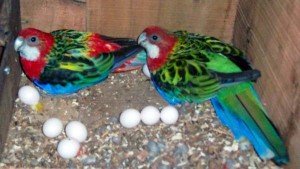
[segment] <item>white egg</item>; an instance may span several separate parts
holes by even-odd
[[[42,130],[45,136],[50,137],[48,138],[52,138],[56,137],[62,132],[63,128],[63,124],[61,120],[57,118],[50,118],[46,120],[43,125]]]
[[[65,130],[67,137],[71,138],[78,141],[78,142],[82,142],[86,140],[87,136],[87,129],[85,125],[79,121],[73,121],[69,122],[66,126]]]
[[[145,75],[149,78],[151,77],[150,71],[149,70],[147,64],[144,64],[142,70]]]
[[[160,113],[158,109],[156,107],[152,106],[147,106],[143,108],[141,112],[141,119],[144,124],[149,125],[153,125],[157,123],[160,119]]]
[[[36,88],[29,86],[24,86],[20,88],[18,92],[18,96],[22,102],[28,105],[34,105],[38,103],[40,98],[40,97],[39,93]]]
[[[62,140],[58,143],[57,149],[58,153],[62,158],[67,159],[73,158],[76,157],[80,149],[80,143],[77,141],[73,139],[67,138],[66,138]]]
[[[123,111],[120,116],[120,121],[121,125],[127,128],[132,128],[136,126],[140,123],[141,118],[140,113],[138,110],[134,109],[127,109]]]
[[[178,110],[174,107],[169,105],[169,106],[164,107],[161,111],[160,117],[162,122],[163,121],[166,124],[175,124],[179,117],[179,115]]]

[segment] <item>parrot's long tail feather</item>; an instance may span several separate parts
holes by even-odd
[[[260,71],[255,69],[251,69],[253,70],[248,70],[240,72],[234,73],[220,73],[218,72],[216,73],[221,83],[227,85],[225,84],[230,84],[234,83],[243,82],[248,80],[252,81],[256,81],[261,75]]]
[[[213,105],[218,116],[224,125],[230,128],[236,139],[239,140],[243,138],[247,138],[253,145],[255,150],[260,157],[264,160],[268,159],[272,159],[276,164],[286,164],[289,160],[288,154],[283,142],[281,138],[276,130],[274,126],[268,118],[264,109],[253,87],[249,83],[249,87],[242,91],[237,94],[225,95],[219,95],[211,99]]]
[[[140,52],[134,57],[134,58],[127,61],[122,65],[114,70],[113,72],[116,73],[125,72],[137,69],[139,68],[146,63],[146,51],[144,50]]]
[[[121,38],[111,37],[103,35],[101,35],[101,38],[108,41],[115,43],[123,47],[128,46],[137,45],[137,41],[135,39],[129,38]]]
[[[117,68],[124,63],[124,62],[132,57],[133,57],[140,52],[144,50],[145,49],[138,45],[134,45],[126,47],[120,49],[113,52],[114,58],[114,65],[113,70]]]

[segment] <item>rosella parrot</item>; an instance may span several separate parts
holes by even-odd
[[[91,86],[101,82],[107,78],[111,72],[116,70],[123,71],[135,69],[137,65],[130,66],[131,63],[135,63],[139,58],[140,53],[144,53],[142,47],[138,46],[134,40],[123,38],[112,38],[89,32],[81,32],[73,30],[59,30],[48,33],[32,28],[27,28],[20,31],[14,45],[16,51],[20,52],[20,61],[24,72],[32,82],[46,93],[52,95],[63,95],[72,94],[83,88]],[[123,45],[126,47],[121,47],[118,43]]]
[[[218,116],[224,125],[230,128],[237,140],[241,140],[247,138],[253,145],[258,155],[264,160],[271,159],[278,164],[286,164],[289,160],[288,154],[282,139],[269,118],[253,87],[253,83],[260,77],[260,72],[252,67],[243,52],[237,48],[229,44],[224,43],[216,38],[183,31],[172,32],[156,26],[152,26],[145,29],[140,35],[137,42],[146,49],[147,55],[147,65],[151,74],[151,81],[160,95],[170,104],[199,103],[210,99]]]

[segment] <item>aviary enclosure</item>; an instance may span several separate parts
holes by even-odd
[[[132,129],[126,129],[121,126],[118,121],[119,114],[125,109],[134,108],[139,110],[148,105],[153,105],[160,108],[167,105],[156,92],[147,78],[138,70],[127,73],[113,74],[103,83],[79,92],[76,96],[61,98],[42,96],[42,102],[45,108],[43,112],[35,112],[30,107],[23,104],[17,98],[17,91],[21,85],[32,85],[22,73],[18,60],[18,55],[13,49],[13,42],[18,31],[22,28],[32,27],[47,31],[59,29],[71,29],[95,32],[116,37],[127,37],[136,38],[145,27],[152,25],[157,25],[172,30],[183,30],[213,36],[233,44],[246,52],[253,65],[262,72],[262,76],[254,86],[266,108],[270,118],[278,129],[284,140],[290,154],[290,163],[282,168],[300,168],[300,128],[299,124],[300,94],[299,84],[300,80],[300,27],[300,2],[296,0],[277,1],[259,0],[186,0],[155,0],[149,1],[127,0],[16,0],[12,1],[2,0],[0,4],[0,36],[1,40],[0,53],[0,94],[0,150],[1,154],[0,163],[1,168],[17,167],[74,168],[207,168],[271,168],[275,165],[269,161],[260,161],[251,147],[244,147],[234,141],[231,133],[226,127],[222,126],[209,102],[196,106],[189,106],[186,114],[181,114],[179,121],[174,125],[157,124],[153,126],[140,125]],[[54,116],[61,118],[64,124],[72,120],[79,120],[86,124],[88,131],[88,140],[82,144],[82,151],[75,159],[65,160],[59,157],[56,151],[58,140],[66,137],[62,134],[54,139],[45,138],[41,131],[41,126],[46,119]]]

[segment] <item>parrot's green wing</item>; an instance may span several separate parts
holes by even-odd
[[[156,84],[155,85],[160,86],[160,90],[164,91],[164,98],[168,98],[169,101],[173,99],[171,102],[176,102],[176,100],[184,100],[188,102],[200,102],[211,98],[216,95],[217,91],[224,85],[245,81],[256,80],[260,75],[259,71],[253,70],[247,61],[244,57],[244,53],[238,49],[222,42],[214,38],[195,34],[189,34],[184,31],[179,31],[174,33],[177,36],[178,40],[171,54],[167,63],[160,69],[153,72],[153,80]]]
[[[179,43],[178,47],[174,53],[175,57],[177,55],[181,55],[181,53],[176,53],[181,50],[185,55],[189,55],[190,52],[193,55],[199,53],[205,57],[209,60],[210,65],[206,65],[213,70],[219,72],[239,72],[245,70],[252,70],[252,68],[246,57],[245,53],[239,49],[227,43],[225,43],[216,38],[208,36],[205,36],[198,34],[189,33],[185,31],[178,31],[173,33],[177,36],[178,40],[179,38]]]
[[[106,78],[112,67],[114,62],[113,56],[105,55],[100,55],[96,57],[90,57],[88,52],[89,52],[87,45],[88,37],[88,33],[84,32],[80,32],[71,30],[58,30],[50,33],[54,36],[55,44],[51,52],[47,57],[48,63],[45,67],[41,75],[40,80],[41,84],[44,81],[48,83],[55,84],[65,85],[68,83],[73,83],[79,85],[82,83],[95,83],[102,79],[100,77]]]
[[[114,61],[113,56],[105,55],[101,55],[95,59],[80,57],[71,56],[67,55],[62,55],[60,60],[49,60],[48,64],[45,67],[41,75],[40,80],[41,84],[44,81],[48,83],[54,84],[65,85],[68,83],[76,84],[76,85],[92,83],[97,83],[98,81],[105,80],[100,77],[106,78],[110,71],[113,65]]]

